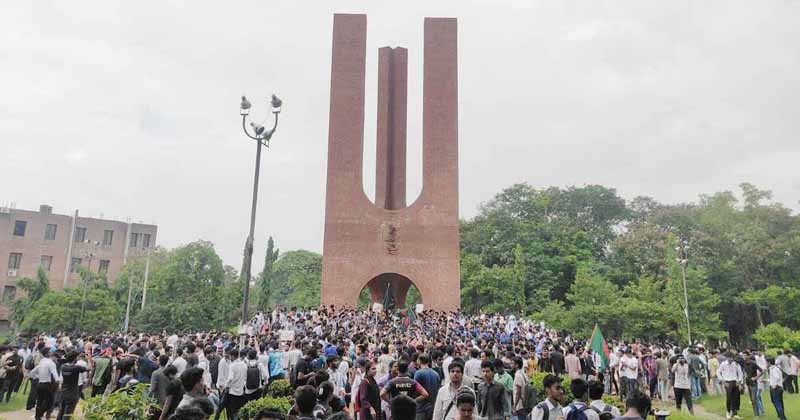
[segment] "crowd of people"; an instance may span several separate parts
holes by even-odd
[[[741,392],[749,396],[755,415],[764,415],[762,395],[767,392],[779,418],[784,420],[783,391],[797,393],[797,374],[800,361],[788,348],[773,359],[757,351],[728,349],[707,351],[702,345],[682,348],[666,343],[610,341],[608,357],[590,351],[586,341],[535,322],[497,314],[468,315],[456,312],[366,311],[334,307],[305,310],[278,307],[270,313],[259,313],[240,334],[213,331],[184,333],[109,333],[91,336],[60,334],[25,337],[0,349],[0,401],[6,401],[25,384],[30,387],[27,405],[36,418],[71,418],[80,398],[130,391],[138,384],[146,384],[157,406],[152,419],[218,419],[224,411],[228,420],[236,420],[244,404],[262,397],[279,379],[288,381],[295,402],[289,413],[265,409],[255,419],[453,420],[457,419],[518,420],[598,420],[647,418],[653,400],[670,401],[693,412],[693,402],[704,393],[726,394],[728,418],[738,418]],[[626,405],[625,412],[603,400],[604,395],[617,395]],[[565,403],[567,386],[575,400]]]

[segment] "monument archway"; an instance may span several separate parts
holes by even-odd
[[[457,20],[450,18],[424,18],[423,115],[422,143],[423,184],[419,197],[408,206],[406,202],[407,49],[382,47],[378,50],[377,153],[375,203],[369,199],[363,189],[363,166],[366,45],[366,15],[336,14],[334,18],[332,55],[325,222],[321,294],[322,304],[355,307],[364,284],[385,280],[396,273],[414,284],[424,298],[425,309],[454,310],[460,307],[458,188],[457,43]],[[406,283],[393,277],[401,288]]]
[[[388,300],[392,309],[404,309],[413,304],[423,303],[421,293],[412,280],[407,277],[397,273],[383,273],[374,277],[365,284],[359,295],[359,308],[365,309],[371,308],[373,303],[385,304]],[[365,298],[369,302],[364,302]]]

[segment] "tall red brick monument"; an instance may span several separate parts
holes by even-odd
[[[426,309],[451,310],[460,307],[458,188],[457,42],[457,21],[452,18],[426,18],[424,22],[423,135],[423,188],[417,200],[407,206],[406,194],[407,49],[380,47],[378,69],[377,156],[375,204],[363,192],[362,172],[365,110],[366,15],[336,14],[334,18],[331,82],[325,227],[323,252],[322,301],[324,305],[355,306],[361,289],[368,286],[373,302],[383,302],[387,287],[397,307],[404,308],[407,291],[412,284],[418,289]]]

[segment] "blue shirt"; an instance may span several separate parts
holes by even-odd
[[[416,381],[428,392],[429,396],[426,400],[418,404],[417,411],[419,413],[423,413],[432,410],[437,397],[438,391],[441,385],[439,375],[432,369],[427,367],[417,370],[414,376],[414,380]]]
[[[278,350],[274,350],[269,352],[268,362],[269,372],[269,376],[272,377],[278,376],[284,374],[283,363],[283,352]]]

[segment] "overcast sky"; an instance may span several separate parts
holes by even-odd
[[[254,116],[265,118],[267,96],[274,91],[286,100],[277,133],[263,159],[257,223],[256,268],[260,268],[267,235],[273,235],[282,250],[303,248],[322,251],[332,18],[334,12],[368,13],[365,191],[372,197],[374,185],[377,49],[385,45],[409,48],[409,203],[421,189],[421,88],[423,17],[457,16],[459,33],[460,216],[472,217],[478,205],[512,183],[525,181],[535,186],[599,184],[615,187],[625,199],[645,194],[667,203],[696,200],[698,194],[736,188],[743,180],[774,191],[776,199],[797,210],[800,197],[800,138],[800,0],[751,1],[563,1],[327,1],[32,1],[2,2],[0,10],[0,203],[34,210],[45,202],[64,215],[78,207],[82,215],[158,223],[160,244],[171,247],[200,238],[214,242],[225,263],[240,268],[242,248],[248,227],[255,145],[240,133],[239,96],[246,93],[254,103]]]

